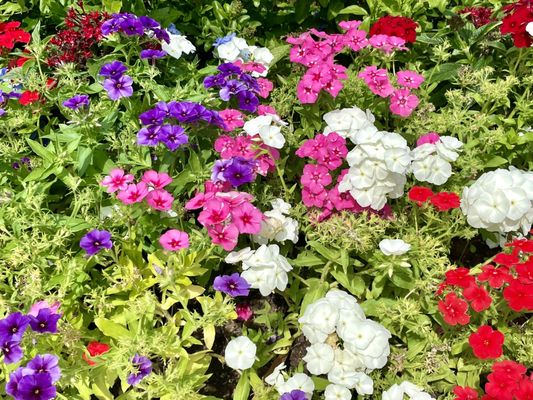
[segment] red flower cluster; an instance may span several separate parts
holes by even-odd
[[[420,186],[413,186],[408,193],[408,198],[419,206],[421,206],[425,203],[429,201],[437,210],[442,211],[447,211],[451,209],[458,208],[460,207],[460,197],[456,193],[450,192],[440,192],[435,194],[431,189],[426,187]]]
[[[87,347],[87,351],[89,354],[91,358],[96,357],[103,354],[108,352],[110,350],[110,346],[106,344],[95,341],[89,343]],[[81,357],[91,366],[93,366],[97,363],[93,361],[84,353]]]
[[[35,91],[26,91],[24,92],[23,92],[19,99],[19,103],[25,106],[32,104],[38,101],[39,101],[40,97],[39,92]]]
[[[407,42],[414,43],[416,40],[416,29],[419,25],[410,18],[397,16],[384,16],[377,20],[370,29],[369,34],[372,36],[380,34],[399,37],[403,39]]]
[[[493,10],[489,8],[485,7],[465,7],[459,11],[459,14],[467,14],[467,18],[473,23],[476,28],[486,25],[493,21],[492,16]]]
[[[511,34],[515,47],[530,47],[533,42],[532,38],[526,30],[527,23],[533,22],[533,5],[530,0],[520,0],[514,4],[509,5],[504,8],[506,15],[503,19],[500,31],[503,34]]]
[[[27,44],[31,39],[31,35],[27,32],[23,30],[17,28],[20,26],[20,22],[16,21],[11,21],[13,22],[0,23],[0,54],[5,50],[12,50],[17,42],[23,43]]]
[[[50,66],[56,66],[65,63],[71,62],[81,66],[85,65],[86,61],[93,56],[95,45],[102,39],[101,26],[109,17],[108,14],[97,11],[86,13],[83,7],[81,0],[78,4],[81,8],[81,12],[75,9],[74,7],[70,8],[65,19],[65,25],[69,28],[60,31],[51,39],[48,47],[49,57],[47,61]]]

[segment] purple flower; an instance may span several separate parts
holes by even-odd
[[[136,371],[130,374],[127,379],[127,383],[133,386],[137,385],[142,379],[150,374],[152,370],[152,365],[151,361],[147,358],[136,354],[132,360],[132,364]]]
[[[26,368],[31,371],[35,374],[49,374],[53,383],[59,380],[61,376],[61,371],[58,365],[58,357],[54,355],[50,354],[45,354],[43,355],[36,355],[28,364]]]
[[[16,170],[20,169],[20,164],[17,162],[13,162],[12,164],[12,168]]]
[[[1,350],[4,357],[4,362],[7,364],[15,363],[21,360],[23,356],[23,352],[19,341],[7,341],[1,344]]]
[[[63,102],[63,106],[64,106],[73,110],[76,110],[82,107],[86,107],[89,106],[89,96],[87,95],[76,95]]]
[[[219,94],[220,98],[225,101],[229,101],[231,97],[246,90],[247,89],[245,85],[237,80],[230,80],[220,89]]]
[[[154,107],[156,109],[163,113],[164,113],[165,118],[169,118],[171,115],[170,116],[170,111],[169,104],[174,103],[176,102],[167,103],[163,101],[161,101],[157,103],[156,104]]]
[[[141,145],[150,146],[156,146],[160,142],[159,137],[159,130],[162,128],[159,126],[154,125],[142,128],[141,128],[137,134],[137,144]]]
[[[139,118],[143,125],[159,125],[163,124],[164,121],[166,116],[166,113],[158,107],[157,106],[139,115]]]
[[[31,374],[31,371],[23,367],[19,367],[19,368],[10,374],[9,381],[6,385],[5,389],[7,394],[17,399],[18,397],[18,384],[20,380],[21,380],[23,376]]]
[[[249,89],[253,91],[260,92],[260,88],[258,83],[257,82],[256,78],[248,74],[244,73],[239,76],[239,78]]]
[[[252,113],[256,111],[259,104],[259,100],[255,94],[250,91],[245,91],[238,93],[237,98],[238,96],[238,104],[240,109],[246,111],[252,112]]]
[[[129,97],[133,94],[133,90],[132,86],[133,82],[132,78],[126,75],[124,75],[117,79],[108,79],[104,80],[103,87],[107,91],[109,98],[115,101],[123,97]]]
[[[127,70],[127,68],[122,62],[118,61],[114,61],[110,63],[108,63],[103,65],[100,70],[99,75],[102,76],[113,79],[117,79],[121,77]]]
[[[152,31],[155,37],[161,41],[162,40],[163,40],[167,43],[170,43],[170,36],[166,29],[156,28],[152,30]]]
[[[141,16],[138,18],[141,23],[145,29],[149,29],[149,30],[153,29],[161,27],[160,26],[160,24],[155,20],[149,17],[145,16]]]
[[[39,374],[24,375],[18,382],[16,400],[48,400],[53,399],[56,395],[56,389],[53,385],[51,376],[48,374],[39,373]]]
[[[254,160],[249,160],[245,158],[241,157],[234,157],[231,162],[226,168],[222,176],[228,181],[235,187],[237,187],[243,184],[251,182],[254,180],[254,168],[255,164]]]
[[[221,72],[226,75],[236,74],[240,74],[242,72],[241,68],[236,65],[232,63],[223,63],[216,68]]]
[[[0,108],[0,117],[4,116],[7,112],[2,108]]]
[[[116,32],[120,29],[120,25],[123,19],[119,17],[119,14],[114,14],[114,16],[108,20],[103,23],[101,27],[101,31],[104,36],[106,36],[112,33]]]
[[[218,74],[214,75],[208,76],[204,79],[203,83],[205,88],[208,89],[214,87],[219,87],[223,86],[226,82],[226,80],[223,74]]]
[[[304,392],[300,390],[293,390],[290,392],[284,393],[280,398],[280,400],[307,400],[307,396],[306,396],[305,392]]]
[[[232,160],[216,160],[214,164],[212,172],[211,179],[214,182],[225,181],[224,174],[225,171],[230,164],[231,164]]]
[[[80,247],[86,251],[88,255],[93,255],[97,253],[104,248],[108,249],[112,248],[111,233],[105,230],[100,231],[95,229],[87,233],[80,241]]]
[[[21,341],[25,331],[30,321],[28,316],[26,316],[19,312],[16,312],[9,315],[5,318],[0,321],[0,342],[14,341],[19,342]]]
[[[37,316],[29,315],[30,321],[30,326],[34,332],[43,333],[57,333],[57,323],[61,316],[61,314],[54,313],[50,308],[44,308],[38,311]]]
[[[159,131],[158,138],[160,142],[164,143],[169,150],[174,151],[178,148],[184,144],[188,142],[188,136],[184,133],[184,129],[182,127],[175,125],[163,125]]]
[[[147,50],[142,50],[140,53],[140,58],[143,59],[156,59],[161,58],[166,56],[167,54],[165,51],[161,50],[149,49],[145,49]]]
[[[202,111],[204,107],[197,103],[189,102],[176,102],[172,104],[169,104],[170,113],[171,117],[176,118],[179,122],[188,123],[194,122],[198,120]]]
[[[136,16],[130,16],[123,20],[120,24],[120,30],[128,36],[140,36],[144,35],[144,27],[143,25]]]
[[[225,125],[224,121],[220,116],[218,112],[214,110],[207,110],[207,108],[203,114],[202,113],[201,119],[205,121],[210,124],[223,128]]]
[[[215,290],[220,291],[229,295],[233,297],[240,296],[246,296],[249,294],[249,290],[251,286],[248,282],[237,273],[233,273],[232,275],[225,275],[219,276],[215,278],[213,286]]]
[[[22,157],[20,160],[22,163],[28,165],[29,167],[31,163],[31,159],[28,157]]]

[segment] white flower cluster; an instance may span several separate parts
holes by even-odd
[[[196,48],[184,35],[178,34],[174,34],[167,31],[171,40],[168,44],[165,40],[161,41],[161,49],[171,56],[177,59],[181,57],[183,53],[188,54],[195,52]]]
[[[274,57],[268,48],[253,46],[248,45],[245,39],[230,35],[224,42],[216,47],[215,52],[216,56],[226,62],[234,62],[238,60],[243,62],[252,61],[263,65],[266,69],[263,73],[252,72],[252,76],[266,76],[270,65]]]
[[[375,116],[368,110],[364,111],[354,106],[355,107],[332,111],[325,114],[323,118],[327,125],[323,133],[325,135],[334,132],[343,137],[352,140],[352,142],[357,143],[356,139],[358,134],[362,134],[363,136],[367,136],[378,131],[378,129],[374,126]]]
[[[274,148],[281,149],[285,143],[285,138],[281,132],[281,126],[287,125],[287,123],[283,121],[275,114],[265,114],[246,121],[243,127],[244,131],[249,135],[254,135],[259,134],[260,137],[264,144]]]
[[[242,270],[241,277],[245,279],[254,289],[259,289],[261,295],[266,296],[270,294],[276,289],[282,291],[286,288],[288,281],[288,277],[287,273],[292,270],[292,266],[288,262],[286,258],[280,255],[278,245],[261,245],[256,251],[252,250],[248,247],[237,252],[231,252],[225,259],[226,262],[232,264],[242,262]]]
[[[397,133],[379,131],[373,132],[367,129],[364,133],[360,131],[353,137],[356,145],[348,154],[346,159],[350,167],[349,171],[343,178],[339,186],[339,192],[349,191],[353,198],[363,207],[370,207],[376,210],[382,209],[385,205],[388,198],[398,198],[403,195],[407,172],[411,161],[410,150],[405,139]]]
[[[298,230],[299,226],[296,220],[287,216],[292,206],[281,199],[277,199],[271,202],[273,208],[269,211],[264,212],[265,219],[261,222],[261,231],[257,234],[252,236],[254,241],[260,244],[266,244],[270,241],[276,241],[282,243],[289,240],[295,243],[298,241]]]
[[[465,187],[462,194],[461,203],[462,212],[467,218],[468,223],[475,228],[483,228],[489,231],[504,233],[521,230],[524,235],[530,230],[533,222],[533,172],[519,170],[512,167],[508,170],[499,169],[485,173],[478,178],[470,187]]]
[[[430,395],[417,386],[408,381],[404,381],[399,385],[395,384],[388,390],[382,393],[382,400],[404,400],[404,394],[408,396],[412,400],[434,400],[434,398]]]
[[[450,136],[442,136],[434,143],[425,143],[417,147],[411,151],[412,162],[411,165],[411,170],[417,180],[437,185],[442,185],[448,180],[452,173],[452,170],[450,162],[454,162],[459,156],[457,152],[462,148],[463,143],[457,139]]]
[[[334,398],[329,393],[347,393],[337,386],[356,390],[360,395],[373,394],[373,380],[365,373],[385,366],[390,350],[388,341],[391,336],[390,332],[377,322],[368,319],[354,297],[340,290],[333,289],[329,291],[324,298],[318,300],[308,306],[299,321],[302,325],[302,332],[311,344],[307,349],[307,353],[303,358],[310,373],[317,375],[327,374],[328,380],[333,384],[328,391],[328,397]],[[335,348],[329,344],[336,337],[342,339],[344,346]]]

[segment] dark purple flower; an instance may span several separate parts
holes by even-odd
[[[0,108],[0,117],[4,116],[7,112],[2,108]]]
[[[215,290],[220,291],[229,295],[233,297],[240,296],[246,296],[249,294],[249,290],[251,286],[248,282],[237,273],[233,273],[232,275],[225,275],[219,276],[215,278],[213,286]]]
[[[9,381],[6,385],[5,390],[7,394],[17,399],[18,399],[18,384],[23,376],[30,375],[32,371],[22,367],[20,367],[9,375]]]
[[[63,102],[63,106],[64,106],[73,110],[76,110],[82,107],[86,107],[89,106],[89,96],[87,95],[76,95]]]
[[[161,127],[156,125],[152,125],[147,127],[141,128],[137,134],[137,144],[141,145],[150,146],[156,146],[160,142],[158,134]]]
[[[236,65],[232,63],[223,63],[216,68],[221,72],[226,75],[236,74],[240,74],[242,72],[241,68]]]
[[[305,392],[304,392],[300,390],[293,390],[290,392],[284,393],[280,398],[280,400],[307,400],[307,396],[306,396]]]
[[[121,24],[122,20],[118,18],[110,18],[110,19],[106,21],[102,24],[101,29],[102,35],[106,36],[110,34],[118,31],[120,27],[120,22]]]
[[[45,354],[43,355],[37,355],[28,363],[26,368],[30,370],[35,374],[49,374],[53,383],[59,380],[61,376],[61,371],[58,365],[58,357],[54,355],[50,354]]]
[[[50,308],[44,308],[39,310],[37,316],[29,315],[30,321],[30,326],[34,332],[43,333],[57,333],[57,323],[61,316],[61,314],[54,313]]]
[[[134,386],[138,384],[142,379],[150,374],[152,370],[152,365],[151,361],[147,358],[137,354],[132,358],[132,363],[135,371],[128,376],[127,381],[130,385]]]
[[[56,395],[56,389],[53,385],[51,376],[48,374],[32,374],[23,376],[19,381],[17,387],[17,400],[48,400],[53,399]]]
[[[22,163],[28,165],[29,167],[31,163],[31,159],[28,157],[22,157],[20,160]]]
[[[127,68],[122,62],[118,61],[114,61],[110,63],[108,63],[103,65],[100,70],[99,75],[102,76],[113,79],[117,79],[121,77],[127,70]]]
[[[138,18],[141,23],[145,29],[148,29],[150,30],[161,27],[160,26],[160,24],[155,20],[149,17],[145,16],[141,16]]]
[[[196,122],[200,118],[200,114],[204,107],[197,103],[189,102],[176,102],[169,105],[170,113],[171,117],[176,118],[180,122],[187,123]]]
[[[159,125],[163,124],[164,121],[166,116],[167,116],[165,112],[158,107],[153,107],[155,108],[150,109],[139,115],[139,118],[143,125]]]
[[[143,59],[156,59],[161,58],[166,56],[167,54],[165,51],[161,50],[149,49],[145,49],[147,50],[142,50],[140,53],[140,58]]]
[[[152,30],[152,31],[155,37],[160,40],[164,40],[166,43],[170,43],[170,36],[166,29],[156,28]]]
[[[178,148],[184,144],[188,142],[188,136],[184,133],[184,129],[182,127],[175,125],[163,125],[159,131],[158,138],[160,142],[164,143],[169,150],[174,151]]]
[[[97,253],[104,248],[108,249],[112,248],[111,233],[105,230],[96,230],[96,229],[87,233],[80,241],[80,247],[86,251],[88,255],[93,255]]]
[[[248,88],[249,89],[256,92],[260,91],[259,83],[258,85],[256,78],[248,74],[244,73],[242,73],[239,77],[239,78]]]
[[[203,83],[205,88],[208,89],[214,87],[220,87],[226,84],[226,80],[223,74],[217,74],[215,75],[208,76],[204,79]]]
[[[117,79],[108,79],[104,80],[103,85],[104,89],[107,91],[109,98],[115,101],[121,98],[125,97],[129,97],[133,94],[133,90],[132,86],[133,82],[132,78],[126,75],[124,75]]]
[[[238,99],[238,104],[240,109],[246,111],[252,112],[252,113],[256,111],[259,104],[259,100],[255,94],[250,91],[245,91],[241,92],[237,95]]]
[[[1,350],[4,357],[4,362],[7,364],[15,363],[21,360],[23,356],[23,352],[20,346],[20,342],[16,341],[7,341],[1,344]]]
[[[170,116],[170,111],[169,104],[173,103],[174,102],[167,103],[163,101],[159,101],[161,102],[155,103],[157,104],[153,107],[164,113],[165,117],[165,118],[169,118],[171,115]]]
[[[226,168],[223,174],[226,181],[229,181],[232,186],[237,187],[243,184],[251,182],[254,180],[254,171],[255,161],[251,160],[241,157],[234,157],[231,162]]]
[[[131,16],[123,20],[120,24],[120,30],[128,36],[140,36],[144,35],[144,27],[143,25],[136,16]]]
[[[214,164],[212,172],[211,179],[214,182],[225,181],[224,174],[225,171],[227,167],[231,164],[232,160],[216,160]]]
[[[246,90],[247,89],[245,85],[237,80],[230,80],[220,89],[219,94],[220,98],[225,101],[229,101],[231,97]]]
[[[30,320],[28,316],[26,316],[19,312],[14,313],[10,314],[5,318],[0,321],[0,342],[15,341],[20,342],[28,325]]]
[[[205,121],[210,124],[223,128],[225,126],[224,121],[220,116],[217,111],[213,110],[208,110],[206,109],[204,113],[201,115],[201,119]]]
[[[12,164],[12,168],[16,170],[20,169],[20,164],[17,162],[13,162]]]

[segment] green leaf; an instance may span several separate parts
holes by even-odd
[[[313,253],[308,251],[304,251],[299,253],[296,259],[291,260],[290,263],[291,265],[296,266],[306,267],[321,266],[325,264],[324,260]]]
[[[338,14],[344,14],[363,15],[367,15],[368,13],[365,9],[359,6],[355,5],[351,5],[339,11]]]
[[[104,10],[110,13],[116,13],[120,12],[122,5],[122,1],[120,0],[103,0]]]
[[[80,176],[83,176],[85,173],[92,160],[92,149],[90,148],[81,147],[78,149],[78,153],[77,168]]]
[[[502,157],[498,156],[495,156],[485,163],[485,167],[488,168],[493,168],[501,166],[508,163],[508,160]]]
[[[34,153],[38,155],[50,164],[54,163],[55,159],[55,154],[40,144],[39,142],[26,138],[26,140],[29,145],[34,152]]]
[[[123,326],[119,324],[104,318],[97,318],[93,321],[99,329],[103,334],[107,336],[115,339],[119,339],[132,338],[133,334],[127,329]]]
[[[456,76],[458,71],[461,65],[457,63],[445,63],[435,67],[432,71],[427,73],[429,77],[427,84],[431,83],[445,81],[450,80]]]
[[[249,376],[249,371],[245,370],[242,374],[237,385],[233,394],[233,399],[236,400],[247,400],[249,396],[250,392],[250,384],[248,374]]]

